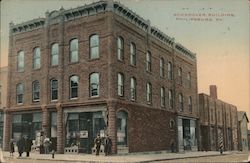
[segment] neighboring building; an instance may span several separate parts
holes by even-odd
[[[250,150],[250,131],[249,129],[247,133],[248,135],[248,150]]]
[[[200,137],[201,143],[200,150],[204,150],[208,151],[213,150],[218,150],[220,143],[223,143],[224,150],[238,150],[238,124],[237,111],[237,107],[217,99],[217,87],[214,85],[210,85],[210,95],[202,94],[204,93],[199,94],[199,98],[200,128]]]
[[[0,67],[0,145],[2,148],[3,140],[3,134],[4,126],[3,128],[4,122],[4,109],[6,108],[7,86],[7,82],[8,68],[6,67]]]
[[[239,130],[238,134],[239,140],[239,150],[245,151],[248,150],[248,124],[249,122],[246,112],[242,111],[238,111],[238,116]]]
[[[129,9],[119,3],[110,1],[102,1],[69,10],[62,9],[46,13],[46,18],[35,19],[21,24],[10,24],[9,78],[7,108],[7,120],[4,150],[8,150],[8,143],[11,138],[17,139],[21,136],[28,135],[37,143],[42,132],[52,138],[54,148],[60,153],[72,148],[76,145],[79,152],[90,153],[93,146],[93,141],[97,134],[109,134],[112,140],[112,153],[128,151],[132,152],[166,150],[170,151],[197,150],[197,121],[198,117],[197,80],[197,73],[196,56],[180,44],[174,42],[174,39],[166,35]]]

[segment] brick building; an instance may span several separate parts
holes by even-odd
[[[242,111],[239,111],[237,112],[238,116],[239,130],[238,134],[239,142],[239,150],[244,151],[248,151],[248,124],[249,122],[246,112]]]
[[[62,153],[74,147],[82,153],[90,153],[93,146],[93,140],[99,132],[102,136],[107,133],[111,138],[113,143],[112,149],[113,153],[164,150],[174,151],[191,150],[197,150],[197,121],[198,115],[197,106],[198,102],[197,95],[197,77],[196,56],[191,52],[172,38],[166,35],[126,7],[119,3],[110,1],[102,1],[68,10],[62,8],[58,11],[47,12],[45,18],[36,19],[16,25],[10,24],[8,97],[6,113],[6,131],[4,149],[7,150],[10,138],[18,139],[20,136],[27,135],[33,139],[35,145],[39,145],[39,140],[41,133],[50,137],[57,152]]]
[[[219,150],[220,143],[223,143],[224,150],[238,150],[238,123],[237,110],[236,106],[234,106],[218,99],[217,98],[217,87],[214,85],[210,85],[210,95],[202,94],[204,93],[199,94],[199,99],[200,129],[201,133],[200,134],[200,139],[201,143],[200,150],[204,150],[208,151],[213,150]]]

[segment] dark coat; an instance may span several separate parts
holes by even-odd
[[[25,152],[30,152],[31,151],[31,147],[33,144],[31,139],[27,138],[25,141]]]
[[[15,149],[14,151],[14,142],[12,141],[11,140],[9,145],[10,149],[10,153],[14,153]]]
[[[19,153],[23,153],[24,152],[25,140],[26,139],[22,138],[20,139],[19,139],[17,143],[18,151]]]

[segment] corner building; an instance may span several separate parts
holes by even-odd
[[[39,145],[39,138],[41,131],[52,139],[53,146],[59,154],[75,147],[81,153],[91,153],[94,139],[98,133],[102,136],[108,134],[112,140],[112,153],[166,150],[174,152],[185,150],[197,150],[197,79],[196,56],[191,52],[172,38],[166,35],[126,7],[119,3],[110,1],[102,1],[68,10],[62,8],[58,11],[47,12],[45,18],[36,19],[20,24],[10,24],[9,72],[9,80],[6,114],[7,121],[5,126],[7,133],[4,138],[4,149],[8,150],[8,143],[11,138],[17,139],[24,134],[31,137],[35,144]]]

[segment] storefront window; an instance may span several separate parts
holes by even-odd
[[[127,146],[127,113],[123,111],[119,111],[121,112],[118,112],[117,117],[117,143],[118,145],[122,145]]]

